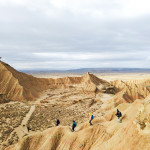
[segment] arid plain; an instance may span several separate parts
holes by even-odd
[[[82,74],[35,74],[29,75],[19,72],[4,62],[0,62],[0,144],[0,149],[3,150],[60,150],[102,150],[100,149],[109,150],[146,150],[150,149],[150,74],[146,73],[108,73],[94,74],[90,73]],[[118,123],[115,115],[117,107],[121,111],[123,115],[121,119],[121,123]],[[77,126],[74,132],[70,131],[73,119],[77,122]],[[89,126],[89,112],[94,115],[93,125]],[[60,127],[55,127],[57,117],[60,121]],[[30,126],[30,132],[27,131],[27,126]]]

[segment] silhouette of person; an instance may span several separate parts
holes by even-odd
[[[29,132],[30,128],[28,124],[27,129],[28,133]]]
[[[56,126],[59,126],[60,122],[60,120],[58,118],[56,121]]]
[[[74,129],[77,125],[77,124],[74,120],[72,126],[72,130],[74,133]]]

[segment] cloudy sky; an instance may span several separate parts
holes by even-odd
[[[132,68],[150,68],[150,7],[150,0],[0,0],[0,56],[4,58],[1,59],[17,69],[64,69],[87,68],[102,68],[106,67],[111,68],[111,67]]]

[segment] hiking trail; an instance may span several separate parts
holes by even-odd
[[[10,140],[11,140],[13,135],[16,133],[20,141],[20,138],[21,140],[23,136],[28,135],[28,133],[26,125],[28,121],[33,113],[35,109],[35,105],[31,106],[31,107],[29,111],[23,119],[21,125],[15,128],[14,129],[11,133],[7,139],[4,143],[6,143]],[[30,132],[31,134],[31,131]]]

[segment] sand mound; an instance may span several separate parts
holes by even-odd
[[[57,88],[68,88],[68,87],[72,88],[72,87],[79,91],[83,92],[87,93],[86,92],[94,94],[100,92],[112,93],[116,93],[117,92],[117,88],[112,87],[107,81],[100,79],[93,75],[88,73],[85,75],[81,77],[67,77],[54,79],[48,78],[50,79],[42,78],[36,78],[30,75],[16,71],[16,70],[7,64],[3,62],[0,62],[0,101],[1,103],[6,102],[10,100],[16,100],[20,101],[27,100],[29,101],[35,99],[39,96],[42,91],[49,89],[55,90]]]
[[[13,68],[7,64],[3,62],[0,62],[0,102],[5,102],[9,100],[30,100],[34,99],[39,96],[39,93],[44,90],[48,88],[47,82],[49,81],[46,79],[39,79],[34,77],[30,75],[25,74],[17,71]]]
[[[78,149],[79,150],[97,150],[101,149],[110,150],[120,150],[120,149],[124,150],[128,149],[132,150],[139,149],[146,150],[150,149],[149,137],[150,131],[150,110],[148,109],[150,105],[149,101],[142,101],[137,100],[131,104],[121,104],[117,107],[122,111],[123,116],[122,119],[122,123],[118,123],[116,117],[112,117],[109,121],[105,120],[103,117],[94,119],[93,122],[93,126],[91,126],[87,123],[82,124],[77,127],[76,132],[72,133],[70,127],[65,127],[61,126],[48,129],[42,132],[37,133],[30,136],[24,137],[19,143],[8,148],[5,149],[8,150],[63,150],[70,150],[68,149],[74,150]],[[112,110],[112,115],[116,109],[116,108]]]
[[[87,73],[87,74],[80,77],[69,77],[53,79],[49,79],[49,84],[51,88],[61,88],[72,87],[77,88],[78,91],[93,93],[103,92],[108,93],[113,93],[113,94],[117,93],[118,89],[114,87],[108,82],[104,80],[100,79],[94,75],[89,73]]]
[[[137,99],[143,99],[147,97],[150,93],[150,89],[149,84],[150,86],[150,80],[148,79],[144,80],[133,80],[125,82],[124,82],[120,80],[112,81],[111,84],[115,87],[119,89],[121,90],[119,91],[121,91],[119,95],[118,95],[120,99],[123,99],[128,102],[132,102]]]
[[[80,150],[98,150],[102,149],[107,150],[125,150],[129,149],[132,150],[139,149],[146,150],[150,149],[150,108],[150,91],[149,87],[150,83],[150,79],[142,80],[135,80],[124,82],[120,80],[113,81],[110,83],[104,80],[98,78],[94,75],[89,73],[80,77],[68,77],[53,79],[49,78],[49,79],[36,78],[32,76],[17,71],[4,62],[0,62],[0,99],[2,103],[9,100],[27,100],[29,101],[37,98],[43,90],[47,92],[41,104],[38,100],[32,104],[37,106],[31,112],[30,118],[28,118],[28,122],[33,132],[38,132],[31,135],[27,135],[16,144],[5,149],[8,150]],[[121,111],[123,115],[121,119],[122,123],[118,123],[115,115],[117,107]],[[72,132],[70,127],[72,119],[75,119],[78,123],[75,133]],[[61,117],[61,124],[67,126],[63,126],[48,128],[54,126],[54,122],[57,117]],[[90,111],[94,116],[93,125],[90,126],[87,118]],[[7,114],[4,114],[3,120],[7,122]],[[18,114],[16,109],[14,115]],[[14,109],[13,106],[10,110]],[[6,111],[8,111],[7,107]]]

